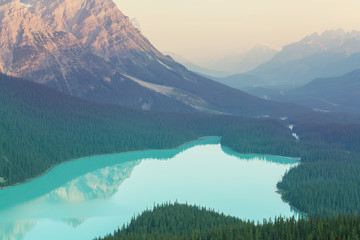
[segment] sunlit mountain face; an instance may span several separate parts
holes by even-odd
[[[200,205],[202,214],[209,214],[208,208],[224,213],[220,218],[252,220],[275,219],[259,224],[246,222],[257,240],[261,226],[275,234],[280,233],[291,239],[301,234],[291,227],[280,228],[282,224],[296,223],[294,216],[306,216],[297,222],[304,226],[312,226],[305,230],[307,238],[336,239],[337,233],[326,237],[324,231],[317,231],[330,222],[328,217],[340,219],[342,230],[356,239],[359,233],[351,227],[360,209],[360,31],[348,31],[353,25],[342,22],[338,18],[357,19],[358,13],[353,14],[345,3],[307,3],[281,2],[237,1],[198,3],[206,0],[176,2],[162,0],[163,8],[152,1],[118,0],[0,0],[0,240],[90,239],[112,233],[130,221],[136,222],[142,212],[154,223],[159,216],[147,210],[159,203],[168,208],[175,208],[174,214],[166,214],[174,222],[194,227],[194,236],[204,230],[201,225],[179,220],[178,202]],[[148,37],[147,22],[140,27],[141,16],[126,17],[125,1],[145,10],[150,19],[161,18],[154,26],[158,33],[169,35],[168,42],[173,38],[160,22],[170,22],[170,13],[163,10],[170,6],[180,14],[176,38],[190,54],[209,63],[207,68],[200,67],[185,58],[172,54],[164,54]],[[344,25],[344,29],[324,31],[325,24],[313,20],[312,15],[326,23],[325,12],[332,12],[330,26]],[[209,217],[201,222],[210,225],[214,234],[221,232],[215,218]],[[205,61],[207,56],[226,55],[231,57]],[[239,35],[252,41],[244,47]],[[352,9],[360,9],[360,3],[351,2]],[[247,54],[239,55],[239,49],[250,49]],[[211,16],[211,20],[199,17],[206,12]],[[196,208],[189,208],[190,215],[195,216]],[[150,230],[159,233],[154,224],[150,224]],[[205,36],[204,40],[196,45],[196,39]],[[239,47],[229,50],[236,41]],[[245,237],[237,232],[232,237]],[[302,36],[315,31],[323,32]],[[294,18],[302,24],[294,24]]]
[[[277,106],[217,83],[191,72],[168,56],[163,55],[151,44],[111,0],[68,1],[61,0],[29,1],[10,0],[1,2],[0,13],[0,23],[5,26],[1,31],[1,42],[3,47],[0,51],[0,69],[2,73],[23,78],[50,86],[63,92],[90,100],[105,103],[114,103],[144,110],[151,110],[191,112],[226,113],[245,115],[260,116],[276,111],[284,106]]]

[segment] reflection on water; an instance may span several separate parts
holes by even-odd
[[[65,219],[64,222],[68,225],[74,228],[78,227],[81,224],[86,220],[83,218],[74,218],[72,219]]]
[[[106,167],[113,166],[117,164],[152,158],[160,160],[164,160],[172,158],[182,152],[195,146],[210,144],[217,144],[221,140],[217,137],[211,137],[207,138],[203,138],[197,141],[194,141],[175,149],[165,150],[156,150],[138,151],[118,154],[94,156],[95,157],[87,157],[68,162],[57,166],[46,174],[30,181],[25,184],[16,185],[16,186],[0,190],[0,211],[29,201],[41,197],[58,188],[63,186],[74,179],[78,177]]]
[[[17,222],[9,223],[5,223],[1,222],[0,225],[0,236],[2,240],[16,240],[23,239],[27,231],[29,231],[35,226],[36,222],[34,221],[15,221]]]
[[[102,199],[108,199],[117,192],[119,187],[123,181],[131,175],[132,169],[142,161],[138,160],[136,161],[128,162],[120,164],[110,167],[106,167],[84,175],[77,178],[73,180],[45,195],[42,199],[46,201],[53,202],[83,202],[87,200]]]
[[[122,182],[131,175],[133,168],[141,162],[138,160],[136,161],[126,162],[110,167],[103,168],[76,178],[62,186],[39,198],[18,206],[13,207],[8,210],[3,210],[0,214],[0,239],[7,240],[20,240],[24,238],[27,232],[34,228],[36,224],[36,219],[44,217],[52,218],[53,217],[57,218],[57,215],[61,220],[61,216],[53,207],[62,209],[61,205],[65,203],[83,203],[87,201],[99,199],[108,199],[117,192]],[[71,218],[63,219],[62,221],[72,228],[76,228],[82,224],[86,219],[82,216],[77,218]],[[13,223],[6,221],[14,217],[13,213],[19,214],[18,219],[29,218],[33,220],[26,220],[16,221]],[[40,210],[41,206],[46,206],[42,209],[46,209],[45,213]],[[48,208],[48,204],[52,204],[52,207]]]
[[[46,174],[27,183],[6,189],[0,191],[0,239],[14,239],[18,240],[41,239],[91,239],[97,236],[107,234],[128,221],[131,217],[156,203],[171,201],[187,202],[193,204],[210,207],[222,212],[243,218],[248,218],[258,220],[278,215],[289,216],[293,215],[289,206],[281,201],[280,195],[275,193],[276,182],[280,180],[285,171],[297,163],[294,159],[271,156],[249,155],[238,154],[225,147],[219,145],[220,138],[212,137],[189,143],[179,148],[170,150],[154,150],[85,158],[59,165]]]
[[[291,164],[289,165],[294,165],[294,162],[298,162],[301,160],[298,158],[292,158],[277,156],[273,155],[269,155],[249,154],[244,154],[236,152],[233,150],[225,146],[221,146],[222,151],[227,154],[227,155],[236,157],[243,160],[251,161],[258,160],[263,161],[280,164],[281,165],[286,165]]]

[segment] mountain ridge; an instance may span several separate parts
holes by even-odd
[[[7,74],[44,84],[66,93],[93,101],[107,103],[113,103],[145,110],[172,111],[198,111],[255,116],[269,115],[273,116],[283,115],[295,110],[289,105],[272,103],[249,95],[243,92],[225,86],[195,74],[176,62],[171,58],[160,53],[131,23],[130,19],[124,15],[111,0],[92,0],[80,1],[58,0],[26,0],[22,3],[18,0],[12,0],[9,8],[9,1],[1,1],[1,7],[0,22],[10,18],[13,22],[24,21],[22,25],[12,23],[13,28],[4,34],[1,41],[6,45],[9,40],[5,37],[19,34],[23,31],[28,32],[30,37],[22,41],[14,41],[13,45],[4,49],[0,55],[1,64],[12,71],[1,71]],[[15,54],[17,58],[8,57],[10,53]],[[17,14],[9,13],[9,10],[17,12]]]
[[[335,111],[360,112],[360,94],[359,96],[360,88],[360,68],[351,72],[341,76],[328,78],[322,78],[316,79],[301,87],[287,91],[284,91],[283,95],[278,97],[276,100],[288,101],[300,103],[309,107],[317,109],[320,111]]]
[[[269,61],[264,63],[253,70],[249,71],[244,74],[237,74],[217,81],[227,83],[228,85],[242,90],[247,88],[258,87],[288,89],[298,87],[307,83],[316,78],[337,76],[345,74],[360,67],[360,63],[358,60],[360,53],[360,31],[345,32],[342,28],[337,30],[327,30],[321,34],[315,33],[305,37],[299,41],[294,43],[288,44]],[[258,80],[254,83],[243,75],[252,77]]]
[[[229,55],[219,59],[207,61],[206,67],[209,68],[221,71],[229,72],[228,76],[238,73],[244,73],[250,71],[254,69],[260,65],[272,59],[278,50],[272,48],[266,45],[259,44],[254,46],[250,50],[240,54]]]

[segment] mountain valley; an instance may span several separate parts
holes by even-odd
[[[299,41],[286,45],[279,52],[276,44],[258,45],[245,55],[236,55],[236,51],[256,42],[282,42],[303,33],[298,25],[291,25],[292,13],[276,8],[285,15],[270,12],[263,3],[242,3],[241,9],[236,9],[236,3],[206,3],[203,7],[199,2],[170,3],[148,2],[100,0],[0,0],[0,239],[10,240],[67,239],[134,239],[224,239],[353,239],[359,239],[359,229],[360,195],[360,32],[348,26],[309,35]],[[160,51],[164,46],[143,36],[149,35],[147,22],[140,27],[137,18],[143,23],[143,15],[126,17],[130,5],[135,6],[136,14],[145,11],[149,21],[161,17],[154,27],[166,34],[177,36],[185,52],[194,52],[198,59],[228,51],[233,41],[239,48],[233,46],[233,56],[213,61],[214,69],[202,68],[177,55]],[[290,26],[297,34],[279,30],[282,24]],[[163,26],[172,20],[172,13],[178,22],[169,29]],[[215,44],[204,56],[199,56],[203,48]],[[303,25],[304,31],[313,32],[316,26],[311,27]],[[270,218],[257,225],[250,219],[263,219]],[[273,24],[273,15],[281,20],[281,24]],[[203,13],[211,13],[211,18],[200,18]],[[226,15],[221,15],[221,6],[227,8]],[[207,40],[198,44],[197,39],[205,36]],[[240,73],[224,78],[227,72]],[[189,31],[186,36],[179,36],[185,30]],[[287,3],[299,12],[293,3]],[[319,11],[315,3],[312,10]]]
[[[197,111],[255,116],[261,116],[265,115],[276,116],[289,114],[294,107],[276,104],[256,98],[245,93],[225,86],[190,72],[171,58],[160,53],[131,23],[128,17],[124,16],[111,0],[68,1],[64,0],[26,1],[21,3],[17,0],[4,0],[1,6],[1,24],[9,27],[2,29],[2,46],[8,46],[0,51],[0,65],[3,73],[11,76],[20,77],[49,86],[68,94],[81,97],[88,100],[105,103],[111,103],[146,110],[174,111],[191,112]]]
[[[348,32],[340,29],[338,30],[330,30],[326,31],[321,34],[315,33],[308,36],[297,42],[287,45],[270,60],[259,66],[255,69],[242,74],[238,74],[216,80],[218,81],[241,90],[248,89],[254,87],[284,89],[289,89],[299,87],[307,83],[316,78],[321,78],[339,76],[360,68],[360,32],[356,31]]]

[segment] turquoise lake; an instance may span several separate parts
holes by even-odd
[[[151,150],[82,158],[59,165],[44,175],[23,184],[0,190],[0,239],[13,240],[50,240],[65,239],[88,240],[110,233],[144,210],[160,203],[169,202],[189,203],[207,207],[223,213],[245,219],[259,221],[277,216],[292,216],[296,214],[287,203],[283,202],[280,195],[276,191],[276,184],[288,170],[299,163],[296,159],[275,156],[244,154],[239,154],[226,147],[220,146],[220,137],[208,137],[184,145],[178,148],[169,150]]]

